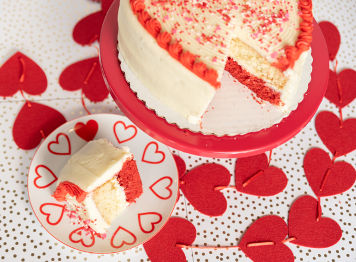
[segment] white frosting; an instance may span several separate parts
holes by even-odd
[[[132,154],[130,153],[128,148],[124,148],[120,149],[115,147],[106,140],[104,139],[99,139],[97,140],[91,141],[72,156],[60,172],[58,180],[58,184],[64,181],[68,181],[80,187],[84,192],[90,192],[111,179],[116,174],[120,171],[124,163],[130,158],[132,158]]]

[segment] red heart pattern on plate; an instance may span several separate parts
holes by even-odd
[[[64,133],[58,133],[56,137],[56,140],[49,143],[48,144],[48,149],[52,154],[59,155],[70,155],[71,153],[71,145],[69,137]]]
[[[58,204],[54,203],[45,203],[40,206],[40,212],[44,215],[46,216],[46,220],[48,224],[53,226],[59,224],[63,217],[65,209],[65,206],[63,205]]]
[[[149,188],[154,194],[156,196],[161,199],[165,200],[169,199],[172,195],[173,193],[171,189],[170,188],[173,183],[173,181],[171,177],[166,176],[161,178],[152,184]]]
[[[83,60],[70,65],[64,69],[59,78],[59,82],[61,86],[64,90],[71,91],[81,90],[88,99],[93,102],[99,102],[104,100],[108,96],[109,92],[104,81],[100,70],[100,66],[98,57],[95,57]]]
[[[95,243],[95,236],[92,230],[89,230],[84,227],[80,227],[72,231],[69,235],[69,239],[74,243],[80,243],[85,247],[92,247]]]
[[[194,241],[196,237],[196,230],[193,224],[187,220],[182,218],[175,217],[171,217],[166,224],[152,239],[147,242],[143,244],[143,246],[149,258],[152,262],[163,262],[168,261],[183,262],[187,261],[185,255],[181,248],[177,247],[176,244],[180,244],[191,245]]]
[[[57,181],[58,178],[57,177],[53,172],[53,171],[46,166],[44,165],[39,165],[35,168],[35,172],[36,176],[33,182],[35,186],[36,187],[40,189],[46,188],[50,186]]]
[[[225,197],[219,190],[215,190],[217,186],[225,186],[229,185],[230,179],[230,172],[223,166],[218,164],[212,163],[204,164],[197,167],[186,173],[181,179],[180,188],[185,196],[192,205],[200,212],[207,215],[212,216],[217,216],[222,215],[225,211],[227,207],[227,203]]]
[[[81,45],[89,45],[96,41],[100,39],[100,33],[103,21],[105,17],[105,13],[101,11],[100,11],[93,13],[81,19],[75,26],[73,30],[73,34],[72,34],[74,41]]]
[[[174,159],[178,170],[179,178],[183,177],[186,172],[186,166],[185,162],[180,156],[173,154]]]
[[[31,59],[22,53],[21,52],[17,52],[9,58],[0,68],[0,96],[8,97],[14,95],[17,91],[22,90],[29,94],[34,95],[40,95],[46,90],[47,86],[47,79],[45,74],[43,70]]]
[[[294,256],[292,252],[283,242],[288,233],[288,228],[284,220],[278,216],[270,215],[261,218],[255,221],[247,230],[240,241],[239,246],[244,253],[255,262],[285,262],[294,261]],[[260,242],[273,242],[273,245],[249,246],[249,244],[256,243]]]
[[[342,233],[340,226],[333,220],[329,218],[321,217],[317,222],[317,217],[318,201],[312,197],[307,195],[298,198],[292,205],[289,212],[288,224],[289,228],[289,236],[297,239],[291,242],[291,243],[303,246],[315,248],[325,248],[334,245],[340,240]]]
[[[340,123],[340,119],[336,115],[332,113],[327,111],[323,111],[318,114],[315,120],[315,127],[318,134],[320,138],[325,145],[336,157],[344,155],[356,149],[356,119],[352,119],[344,120],[341,127]]]
[[[112,247],[116,248],[120,248],[124,246],[125,245],[132,245],[137,242],[137,238],[132,232],[121,226],[119,226],[114,233],[111,239],[110,243]]]
[[[328,49],[329,54],[329,58],[331,61],[334,60],[339,49],[341,39],[340,34],[336,26],[331,23],[327,21],[324,21],[319,23],[320,28],[322,31],[324,35]]]
[[[88,121],[87,122],[86,124],[81,122],[76,123],[74,129],[77,135],[83,139],[84,140],[88,142],[94,139],[97,133],[98,129],[98,123],[94,120],[92,119]]]
[[[142,161],[146,163],[153,164],[158,164],[162,163],[165,159],[165,154],[164,152],[159,150],[159,147],[157,142],[149,142],[146,146],[143,153],[142,157]]]
[[[150,233],[154,231],[155,229],[155,225],[160,223],[162,220],[162,216],[160,213],[154,212],[147,212],[143,213],[139,213],[138,215],[138,218],[139,226],[142,232],[146,233]]]
[[[328,87],[325,96],[329,101],[339,107],[344,107],[354,100],[356,96],[356,90],[355,86],[356,80],[356,71],[351,69],[345,69],[338,74],[331,70],[329,70],[329,76]]]
[[[349,164],[343,161],[340,161],[333,163],[328,154],[328,153],[319,148],[315,148],[308,151],[304,159],[304,169],[306,177],[311,187],[316,195],[320,197],[329,196],[341,193],[349,189],[354,184],[356,177],[356,173],[353,167]]]
[[[66,122],[66,120],[62,114],[53,108],[34,102],[29,103],[31,104],[25,103],[21,109],[15,120],[12,131],[14,140],[19,148],[27,150],[35,148],[41,141],[45,137],[62,124]]]
[[[282,170],[278,168],[273,166],[269,166],[267,157],[265,153],[258,155],[244,158],[240,158],[236,160],[235,171],[235,184],[237,191],[245,193],[260,196],[270,196],[275,195],[283,191],[287,184],[288,180],[286,176]]]
[[[131,140],[137,135],[137,128],[133,125],[127,125],[122,121],[118,121],[114,124],[114,128],[113,126],[115,136],[119,144],[130,141]]]

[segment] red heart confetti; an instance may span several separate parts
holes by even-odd
[[[282,170],[278,168],[273,166],[269,166],[267,157],[265,153],[250,157],[236,159],[235,172],[235,185],[237,190],[241,192],[259,196],[271,196],[279,193],[283,191],[287,184],[288,180],[286,176]]]
[[[132,245],[137,242],[137,237],[130,231],[123,227],[119,226],[114,233],[111,239],[110,243],[112,247],[116,248],[120,248],[124,246],[125,245]]]
[[[67,121],[62,114],[56,110],[52,108],[38,103],[33,102],[29,103],[29,102],[24,104],[16,118],[14,123],[12,132],[13,136],[15,142],[19,148],[27,150],[35,148],[40,142],[44,138],[48,135],[54,130],[61,125]]]
[[[343,161],[340,161],[333,163],[328,154],[328,153],[319,148],[315,148],[308,151],[304,159],[304,168],[307,179],[311,187],[316,195],[320,197],[333,195],[341,193],[349,189],[354,184],[356,177],[356,173],[353,167],[349,164]]]
[[[173,183],[173,181],[171,177],[166,176],[159,179],[150,186],[149,188],[153,193],[154,195],[163,200],[165,200],[169,199],[172,195],[173,192],[172,192],[171,188],[170,188]]]
[[[142,161],[146,163],[153,164],[158,164],[162,163],[165,159],[165,154],[164,152],[159,150],[159,147],[157,143],[155,142],[149,142],[146,146],[143,153],[142,157]]]
[[[136,136],[137,132],[137,128],[133,125],[127,125],[122,121],[117,121],[114,125],[113,129],[114,131],[115,136],[119,144],[130,141],[131,140]]]
[[[94,13],[93,13],[81,19],[75,26],[73,30],[73,37],[74,41],[81,45],[89,45],[98,40],[99,40],[101,28],[105,16],[105,12],[99,11]]]
[[[221,186],[225,186],[229,185],[230,179],[230,172],[223,166],[218,164],[212,163],[208,163],[196,167],[184,175],[181,179],[181,183],[180,188],[185,196],[194,207],[195,209],[204,214],[211,216],[219,216],[223,214],[227,208],[227,204],[226,200],[224,196],[216,187]]]
[[[97,56],[92,58],[86,59],[75,63],[71,65],[64,69],[59,78],[59,82],[61,86],[64,90],[70,91],[74,91],[82,89],[84,94],[90,101],[94,102],[98,102],[102,101],[107,97],[109,93],[104,81],[100,70],[100,66],[99,61]]]
[[[102,11],[106,14],[111,5],[113,1],[114,0],[101,0],[101,7]]]
[[[74,129],[77,135],[88,142],[94,139],[98,130],[98,124],[95,120],[91,119],[92,120],[87,121],[87,123],[85,124],[81,122],[76,123]]]
[[[166,225],[153,238],[147,242],[143,244],[143,246],[149,258],[153,262],[164,262],[168,261],[185,262],[186,258],[184,252],[175,244],[180,244],[191,245],[194,241],[196,237],[196,230],[193,224],[187,220],[182,218],[175,217],[171,217],[168,221]]]
[[[88,229],[84,227],[80,227],[72,231],[69,236],[70,241],[71,241],[74,243],[80,243],[85,247],[92,247],[95,243],[95,236],[93,231]]]
[[[33,182],[35,187],[39,188],[40,189],[46,188],[50,186],[57,181],[58,178],[57,177],[53,172],[51,169],[44,165],[38,165],[37,167],[36,165],[35,172],[36,176]]]
[[[147,212],[143,213],[139,213],[138,215],[138,218],[139,226],[142,232],[146,233],[150,233],[154,231],[155,229],[155,225],[160,223],[162,220],[162,216],[160,213],[154,212]]]
[[[71,145],[69,137],[64,133],[58,133],[56,137],[56,140],[54,141],[49,142],[47,147],[48,147],[49,152],[56,155],[70,155],[71,153]]]
[[[340,45],[340,34],[336,26],[330,22],[326,21],[324,21],[319,23],[320,28],[322,31],[327,44],[329,54],[329,58],[331,61],[334,60],[339,49]]]
[[[354,100],[356,96],[356,90],[355,86],[356,80],[356,71],[350,69],[346,69],[337,74],[333,70],[329,70],[329,76],[328,87],[325,96],[329,101],[339,107],[344,107]]]
[[[180,156],[173,154],[174,159],[178,170],[179,178],[183,177],[183,176],[186,172],[186,166],[185,162]]]
[[[329,218],[321,217],[317,221],[318,213],[318,201],[312,197],[307,195],[298,198],[292,205],[289,212],[288,224],[289,226],[289,236],[297,239],[291,242],[291,243],[303,246],[315,248],[325,248],[334,245],[340,240],[342,233],[340,226],[333,220]]]
[[[315,120],[315,127],[318,134],[320,138],[325,145],[336,157],[344,155],[356,149],[356,119],[350,119],[343,121],[341,126],[340,119],[334,114],[332,112],[324,111],[318,114]]]
[[[17,52],[9,58],[0,68],[0,96],[8,97],[13,96],[16,92],[20,90],[32,95],[40,95],[46,90],[47,86],[47,79],[45,74],[43,70],[31,59],[20,52]]]
[[[250,258],[254,261],[259,262],[285,262],[294,261],[294,256],[291,250],[284,244],[284,240],[288,233],[288,228],[284,220],[277,216],[272,215],[263,217],[255,221],[247,230],[240,241],[239,246],[244,253]]]
[[[54,203],[44,203],[39,208],[41,213],[46,216],[46,220],[48,224],[53,226],[59,224],[63,217],[65,209],[65,206],[63,205],[58,204]]]

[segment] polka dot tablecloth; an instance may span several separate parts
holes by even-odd
[[[77,44],[72,40],[72,29],[81,18],[99,9],[100,5],[90,0],[0,0],[0,66],[16,51],[20,51],[29,56],[43,68],[48,79],[48,88],[41,96],[26,96],[30,100],[39,102],[57,109],[69,120],[86,114],[81,104],[80,91],[72,92],[64,91],[58,84],[59,75],[66,66],[77,61],[97,55],[96,46],[84,47]],[[22,150],[17,147],[12,138],[12,127],[16,116],[24,103],[22,96],[18,94],[0,100],[0,172],[0,261],[145,261],[149,260],[142,246],[118,254],[102,255],[89,254],[72,249],[58,242],[45,231],[36,219],[29,202],[27,192],[27,172],[35,150]],[[277,215],[287,221],[289,208],[297,197],[305,194],[314,195],[304,175],[303,164],[304,155],[310,147],[317,147],[327,151],[316,132],[313,119],[298,135],[288,142],[273,150],[271,164],[283,169],[288,178],[288,184],[284,191],[273,197],[258,197],[227,190],[223,191],[228,203],[228,208],[222,216],[213,218],[204,215],[195,210],[182,194],[172,215],[187,219],[195,225],[197,232],[196,245],[221,246],[236,245],[248,226],[259,217],[271,214]],[[323,198],[321,203],[324,216],[334,219],[340,226],[343,232],[341,240],[332,247],[321,249],[303,247],[287,243],[295,257],[295,261],[338,261],[347,262],[356,261],[356,185],[342,194]],[[339,70],[345,68],[356,68],[356,16],[356,6],[353,0],[332,1],[326,0],[318,0],[313,2],[315,16],[318,21],[329,20],[337,26],[341,35],[341,46],[337,56]],[[242,251],[237,249],[223,250],[189,250],[184,250],[187,261],[250,261]],[[202,163],[213,162],[221,164],[228,168],[232,174],[231,185],[233,182],[235,159],[224,159],[204,158],[172,150],[186,161],[188,170]],[[96,104],[86,101],[89,110],[93,113],[107,112],[112,113],[121,113],[109,96],[105,101]],[[343,109],[344,119],[356,116],[356,100]],[[327,110],[337,114],[338,109],[325,99],[318,111]],[[355,167],[356,156],[355,151],[341,158]]]

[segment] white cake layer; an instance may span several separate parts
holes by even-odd
[[[86,192],[90,192],[107,182],[116,174],[120,171],[124,163],[129,159],[133,157],[128,148],[124,147],[120,149],[115,147],[105,139],[98,139],[87,143],[87,144],[72,156],[60,172],[58,180],[58,184],[65,181],[71,182],[79,187]]]

